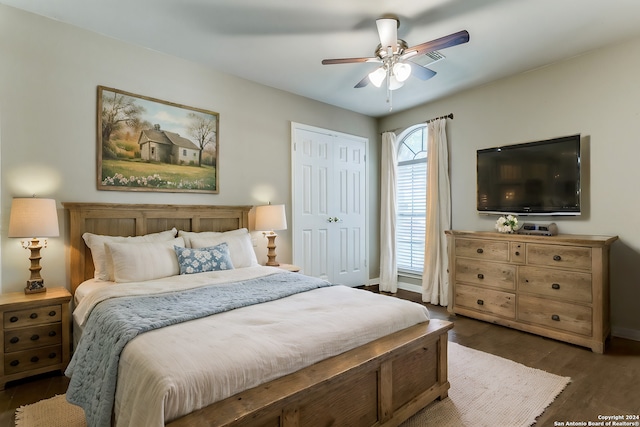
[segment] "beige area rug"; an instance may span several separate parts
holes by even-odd
[[[422,427],[427,425],[452,427],[461,426],[487,427],[508,426],[531,426],[536,420],[570,382],[570,377],[563,377],[530,367],[490,354],[449,342],[449,381],[451,385],[448,398],[431,404],[401,425],[401,427]]]
[[[516,363],[509,360],[449,342],[449,379],[451,386],[449,398],[433,403],[401,425],[403,427],[422,427],[427,426],[450,427],[472,426],[477,427],[488,426],[531,426],[544,410],[570,382],[570,378],[562,377]],[[16,427],[85,427],[83,412],[80,408],[67,403],[63,394],[52,398],[18,408],[16,412]]]

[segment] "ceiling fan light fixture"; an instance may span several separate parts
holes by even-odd
[[[388,89],[392,91],[400,88],[404,85],[404,81],[399,81],[395,75],[391,75],[389,79],[389,84]]]
[[[384,80],[386,76],[386,71],[384,67],[380,67],[368,74],[370,80],[373,85],[377,87],[381,87],[382,83]]]
[[[403,82],[407,80],[411,74],[411,67],[409,64],[402,62],[398,62],[393,65],[393,74],[398,82]]]

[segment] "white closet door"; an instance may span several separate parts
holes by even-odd
[[[367,139],[294,123],[292,127],[293,195],[293,262],[300,266],[305,274],[326,279],[334,283],[356,286],[368,283],[366,223],[366,153]]]

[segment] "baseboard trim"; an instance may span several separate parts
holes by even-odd
[[[398,282],[398,288],[404,290],[414,292],[420,294],[422,294],[422,290],[421,286],[404,282]]]
[[[413,292],[420,294],[422,294],[422,290],[421,286],[399,281],[398,284],[398,289],[400,289]],[[368,287],[369,286],[379,285],[380,283],[379,277],[377,278],[369,279],[368,283]]]
[[[636,341],[640,341],[640,330],[637,330],[628,328],[624,328],[612,327],[612,336]]]

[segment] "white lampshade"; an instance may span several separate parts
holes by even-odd
[[[55,237],[59,236],[59,230],[56,203],[54,199],[28,198],[15,198],[12,202],[8,234],[8,237],[28,238],[43,237]]]
[[[374,86],[379,87],[380,87],[385,78],[387,73],[384,67],[379,67],[368,75],[371,82]]]
[[[285,207],[282,203],[281,205],[265,205],[256,207],[255,218],[255,229],[264,231],[283,230],[287,230],[287,223],[286,218]]]
[[[399,81],[396,77],[395,75],[392,75],[389,80],[389,90],[396,90],[400,88],[404,85],[404,81]]]
[[[408,79],[408,78],[411,74],[411,66],[408,64],[403,62],[399,62],[394,64],[393,68],[393,72],[396,78],[399,82],[403,82]]]

